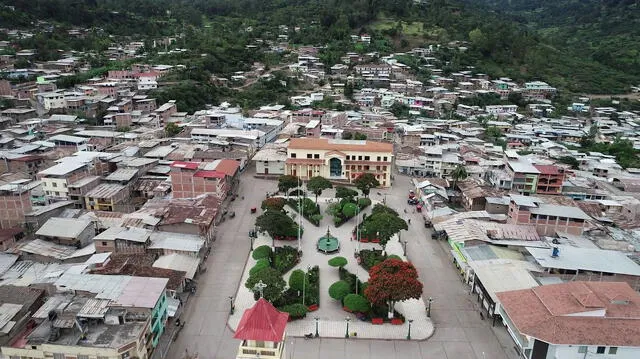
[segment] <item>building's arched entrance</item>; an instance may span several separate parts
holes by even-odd
[[[330,173],[330,177],[342,177],[342,161],[338,158],[331,158],[329,161]]]

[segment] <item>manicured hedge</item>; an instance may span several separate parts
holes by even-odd
[[[258,260],[262,259],[266,259],[270,257],[272,252],[271,248],[267,245],[263,245],[254,249],[253,253],[252,254],[253,259]]]

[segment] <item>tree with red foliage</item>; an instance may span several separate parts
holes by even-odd
[[[271,197],[266,199],[262,201],[261,208],[264,210],[268,210],[283,211],[284,207],[286,203],[285,199],[281,197]]]
[[[394,306],[396,302],[411,299],[418,299],[422,296],[423,285],[418,279],[418,274],[416,268],[409,262],[405,262],[398,259],[388,259],[372,267],[369,272],[370,278],[364,293],[369,301],[377,305],[387,304],[389,309],[389,318],[393,318],[394,314]]]

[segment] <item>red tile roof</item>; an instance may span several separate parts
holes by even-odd
[[[237,172],[239,168],[239,162],[234,160],[228,159],[221,159],[215,169],[215,170],[223,173],[228,176],[234,176]]]
[[[330,140],[326,138],[295,138],[290,140],[288,148],[293,149],[322,150],[369,152],[385,152],[389,153],[393,152],[393,145],[390,143],[367,141],[352,141]]]
[[[502,307],[518,330],[522,333],[548,343],[557,344],[614,346],[640,346],[640,294],[636,292],[625,282],[570,282],[561,284],[547,285],[529,289],[497,293]],[[602,316],[597,315],[598,310],[603,312]]]
[[[234,338],[238,339],[277,342],[282,341],[287,322],[289,315],[278,311],[274,306],[263,298],[260,298],[252,308],[246,310],[243,315],[237,328]]]
[[[540,174],[553,175],[561,174],[559,171],[560,167],[551,165],[534,165],[534,167],[540,171]]]
[[[184,168],[192,170],[197,170],[200,164],[196,162],[189,162],[179,161],[175,161],[169,166],[176,168]]]

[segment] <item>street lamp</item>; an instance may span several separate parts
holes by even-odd
[[[407,254],[407,245],[408,241],[406,239],[402,242],[403,246],[403,255],[406,256]]]
[[[228,297],[230,301],[230,314],[232,315],[234,314],[234,310],[233,297],[231,296]]]
[[[250,244],[250,251],[253,251],[254,241],[257,236],[257,231],[255,228],[254,230],[249,232]]]
[[[306,287],[307,275],[311,268],[311,267],[309,264],[307,267],[307,270],[304,275],[303,284],[303,291],[302,296],[303,294],[302,303],[304,306],[305,304],[305,296],[306,298],[305,291]],[[299,292],[298,293],[299,295]]]
[[[431,298],[430,296],[428,299],[427,316],[430,317],[431,315],[431,307],[433,300],[432,296]]]
[[[315,322],[315,336],[316,338],[319,337],[318,324],[319,326],[319,317],[316,317],[314,318]]]
[[[408,321],[408,333],[406,338],[407,340],[411,340],[411,325],[413,321],[414,320],[410,319]]]
[[[346,327],[345,338],[349,338],[349,324],[350,318],[348,317],[345,318],[346,323]]]

